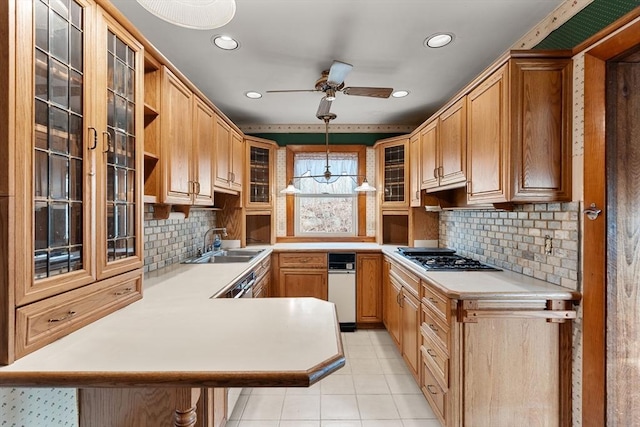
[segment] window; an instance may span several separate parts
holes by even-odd
[[[323,177],[327,163],[327,153],[295,153],[294,158],[294,176],[301,177],[309,177],[299,179],[296,184],[301,191],[295,199],[295,209],[297,213],[295,217],[295,228],[297,236],[315,236],[319,235],[346,236],[355,236],[357,232],[357,198],[353,191],[357,184],[356,177],[343,175],[358,175],[358,153],[330,153],[328,157],[329,169],[332,175],[329,180]]]
[[[366,236],[366,195],[362,193],[355,193],[354,189],[359,183],[356,177],[343,177],[339,175],[366,175],[366,147],[358,145],[330,145],[329,164],[332,176],[328,184],[324,178],[305,178],[296,180],[295,184],[302,192],[294,196],[287,196],[287,236],[303,239],[312,239],[320,237],[324,240],[330,239],[362,241],[362,236]],[[316,176],[324,174],[326,163],[326,152],[324,146],[303,145],[305,146],[287,145],[287,182],[294,176]]]

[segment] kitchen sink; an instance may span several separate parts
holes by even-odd
[[[263,251],[263,249],[258,249],[254,250],[248,249],[230,249],[214,252],[209,252],[199,256],[185,259],[182,263],[187,264],[221,263],[242,263],[250,261]]]

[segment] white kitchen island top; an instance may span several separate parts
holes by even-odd
[[[343,366],[345,362],[334,304],[312,298],[216,299],[209,298],[244,274],[252,263],[218,265],[178,265],[155,277],[152,273],[145,287],[144,298],[0,369],[0,386],[124,387],[133,386],[196,386],[219,387],[266,386],[308,386]]]

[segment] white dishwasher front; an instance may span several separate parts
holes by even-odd
[[[355,253],[329,253],[328,258],[329,269],[328,274],[328,300],[335,304],[341,331],[346,332],[353,332],[356,328],[356,271],[355,267],[356,261]]]

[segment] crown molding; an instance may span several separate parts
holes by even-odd
[[[325,133],[325,124],[275,124],[273,125],[251,125],[239,126],[243,133],[247,134],[270,133]],[[329,129],[331,133],[410,133],[417,127],[412,125],[402,125],[348,124],[330,124]]]

